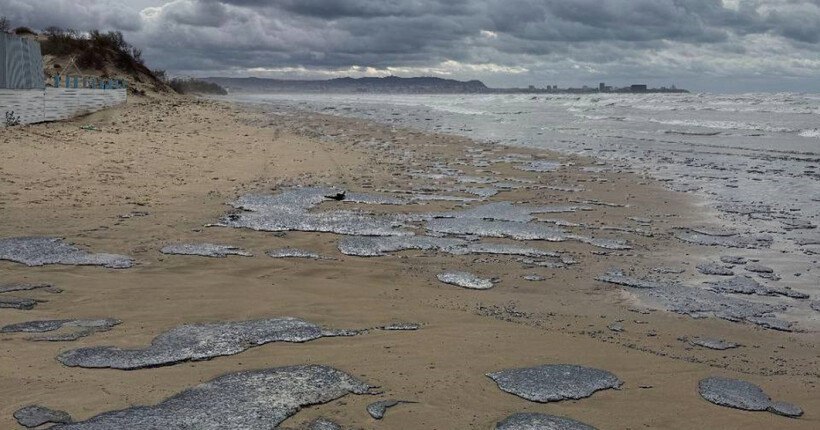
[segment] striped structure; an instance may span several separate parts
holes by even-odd
[[[21,124],[25,124],[66,119],[100,110],[126,102],[126,89],[89,89],[55,88],[50,87],[43,90],[16,90],[0,89],[0,127],[3,126],[5,112],[13,112],[14,117],[19,117]]]
[[[45,89],[45,84],[43,68],[43,61],[39,42],[30,39],[18,37],[0,31],[0,89]]]

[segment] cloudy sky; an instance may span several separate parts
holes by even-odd
[[[701,91],[820,91],[820,0],[0,0],[0,14],[8,17],[13,24],[42,28],[52,25],[81,30],[93,28],[122,31],[130,42],[142,48],[148,64],[177,74],[199,76],[250,76],[292,78],[323,78],[340,76],[431,75],[461,79],[481,79],[490,86],[596,85],[600,80],[617,85],[642,82],[654,85],[674,84]]]

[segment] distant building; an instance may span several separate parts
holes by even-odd
[[[604,82],[600,82],[602,83],[599,83],[599,92],[606,92],[606,84]]]
[[[644,84],[632,84],[630,88],[631,92],[647,92],[648,88],[648,86]]]

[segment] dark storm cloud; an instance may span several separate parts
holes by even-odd
[[[128,0],[0,0],[0,12],[15,21],[41,28],[53,24],[81,29],[95,27],[123,30],[133,42],[144,47],[145,57],[157,66],[197,74],[226,73],[243,74],[256,73],[319,76],[334,72],[368,74],[450,74],[455,77],[499,78],[516,74],[532,79],[571,76],[579,78],[622,75],[681,76],[711,74],[729,79],[739,74],[758,75],[762,73],[802,76],[816,75],[820,61],[820,0],[171,0],[139,0],[139,6]]]
[[[52,26],[82,30],[97,28],[113,29],[127,31],[137,31],[141,28],[142,22],[138,12],[134,10],[123,6],[121,1],[111,0],[0,0],[0,16],[6,16],[13,25],[27,26],[37,29],[41,29]]]
[[[664,39],[699,42],[715,42],[725,40],[728,30],[718,27],[711,27],[703,16],[704,8],[694,8],[687,2],[682,6],[677,1],[665,0],[627,0],[603,2],[591,0],[559,1],[508,0],[494,2],[489,12],[498,30],[525,39],[547,41],[572,42],[602,40],[643,41]]]

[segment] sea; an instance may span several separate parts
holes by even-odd
[[[502,94],[458,95],[310,94],[262,94],[230,96],[236,101],[284,109],[296,109],[372,120],[376,122],[434,132],[455,134],[500,145],[536,148],[594,157],[610,168],[652,176],[674,191],[691,194],[698,209],[722,227],[746,234],[768,234],[775,238],[771,248],[760,250],[726,250],[724,254],[747,256],[775,269],[779,286],[787,286],[810,294],[813,300],[820,300],[820,155],[820,94],[683,94],[651,93],[647,94]],[[819,319],[809,310],[798,319]]]

